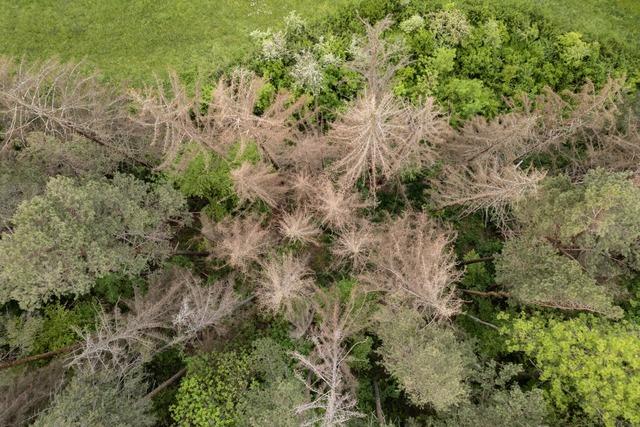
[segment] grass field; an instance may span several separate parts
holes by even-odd
[[[136,83],[170,67],[185,73],[213,69],[237,58],[246,52],[251,43],[249,35],[251,31],[278,25],[289,12],[294,10],[304,17],[320,17],[351,0],[18,0],[0,0],[0,53],[30,59],[57,56],[64,60],[86,59],[90,64],[98,67],[110,78]]]
[[[628,49],[637,51],[640,47],[640,0],[491,0],[505,4],[513,4],[514,6],[525,7],[543,14],[566,31],[579,31],[595,39],[605,40],[609,39],[617,41]]]
[[[109,78],[137,83],[150,78],[154,72],[162,72],[169,68],[177,69],[183,74],[214,69],[238,58],[249,50],[251,31],[277,25],[292,10],[312,19],[319,18],[346,3],[358,0],[19,0],[0,0],[0,54],[31,58],[42,58],[57,56],[64,60],[85,59],[102,70]],[[577,30],[597,39],[613,38],[632,50],[640,45],[640,0],[485,0],[505,4],[514,4],[541,12],[566,30]],[[459,0],[459,3],[477,3],[479,0]]]

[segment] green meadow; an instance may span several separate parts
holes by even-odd
[[[349,0],[107,0],[26,0],[22,1],[0,0],[0,54],[36,59],[56,56],[63,60],[84,60],[100,69],[108,78],[135,83],[149,79],[153,73],[160,73],[169,68],[178,69],[182,74],[211,71],[242,57],[251,45],[250,32],[281,24],[283,17],[294,11],[306,18],[323,17]]]

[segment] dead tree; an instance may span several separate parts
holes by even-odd
[[[526,170],[510,163],[504,164],[498,160],[492,161],[476,161],[466,166],[446,166],[442,175],[437,181],[432,181],[434,188],[431,194],[433,200],[440,209],[452,206],[461,206],[461,215],[467,215],[475,212],[482,211],[494,218],[499,226],[508,224],[510,206],[529,195],[535,193],[539,184],[546,174],[533,169]]]
[[[346,347],[346,340],[366,326],[362,315],[363,305],[356,302],[356,298],[352,295],[348,302],[343,304],[338,296],[332,293],[321,294],[317,309],[321,322],[312,329],[310,338],[314,345],[314,349],[311,355],[306,356],[294,351],[293,356],[299,361],[301,366],[312,374],[316,381],[309,382],[301,375],[300,377],[312,394],[314,400],[297,408],[296,411],[301,414],[319,410],[320,414],[311,416],[306,419],[303,425],[308,426],[321,425],[325,427],[330,427],[346,425],[350,420],[364,416],[356,410],[357,401],[353,393],[353,385],[354,381],[347,364],[350,349]]]
[[[16,377],[11,381],[4,382],[0,387],[0,425],[7,426],[19,426],[30,425],[39,412],[46,407],[54,395],[61,388],[65,381],[64,373],[65,369],[61,361],[54,361],[44,366],[37,368]]]
[[[253,215],[225,219],[215,224],[205,214],[201,215],[202,233],[211,247],[211,255],[222,260],[229,266],[246,274],[261,261],[263,256],[269,251],[273,242],[271,232],[263,226],[261,217]]]
[[[278,205],[288,190],[286,185],[282,176],[269,165],[263,162],[256,164],[245,162],[239,168],[231,170],[231,177],[235,191],[241,202],[255,202],[259,200],[274,208]]]
[[[124,373],[163,349],[195,339],[203,329],[220,327],[223,320],[231,314],[240,303],[230,282],[222,282],[206,287],[201,287],[200,282],[188,272],[183,270],[174,270],[150,284],[149,290],[145,296],[139,290],[132,301],[125,302],[129,311],[123,312],[116,307],[113,313],[100,312],[96,332],[79,332],[84,342],[82,347],[72,358],[70,364],[88,372],[96,372],[106,368]]]
[[[350,188],[361,178],[367,179],[368,185],[374,196],[381,179],[387,180],[412,167],[418,168],[434,163],[435,153],[430,145],[441,143],[449,128],[447,119],[436,106],[433,98],[428,98],[419,106],[410,105],[396,98],[392,92],[391,81],[396,71],[407,62],[401,47],[385,41],[381,36],[391,23],[387,18],[373,26],[365,23],[367,36],[362,46],[356,49],[354,62],[350,65],[365,77],[365,89],[346,112],[334,123],[328,135],[330,141],[336,146],[337,160],[332,166],[333,170],[341,175],[341,184],[346,188]]]
[[[6,150],[16,142],[25,143],[29,134],[34,131],[40,131],[65,141],[75,136],[79,136],[107,148],[131,161],[145,166],[149,164],[143,155],[148,154],[144,147],[144,132],[130,121],[128,113],[129,99],[99,81],[100,77],[97,73],[86,73],[82,64],[62,64],[54,60],[28,65],[24,62],[18,64],[4,58],[0,62],[0,120],[3,130],[2,135],[3,143],[1,149]]]
[[[313,293],[314,287],[312,276],[312,271],[308,267],[303,259],[295,257],[290,253],[280,257],[275,257],[263,263],[260,279],[258,281],[257,295],[259,304],[266,309],[273,312],[284,312],[287,316],[293,314],[296,308],[295,304],[308,297]]]
[[[375,249],[371,257],[372,271],[365,271],[360,276],[362,281],[370,285],[371,289],[387,292],[401,301],[420,310],[433,317],[440,318],[448,318],[460,311],[461,302],[456,295],[454,284],[462,275],[456,268],[455,255],[449,247],[455,236],[450,232],[440,230],[424,213],[406,213],[387,225],[378,233]]]
[[[254,74],[245,70],[235,70],[230,76],[221,78],[212,94],[203,92],[201,84],[196,84],[195,95],[190,96],[186,87],[175,74],[171,74],[171,88],[167,90],[161,82],[140,92],[134,92],[133,97],[141,110],[137,122],[150,127],[154,130],[154,142],[161,144],[166,157],[165,166],[173,161],[182,151],[186,142],[193,142],[224,156],[231,143],[253,141],[259,146],[265,158],[277,165],[275,158],[278,146],[289,140],[293,140],[296,133],[294,114],[301,110],[306,101],[304,98],[294,99],[286,92],[279,92],[262,114],[256,114],[255,107],[265,82]]]

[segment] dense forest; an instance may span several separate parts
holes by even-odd
[[[104,74],[89,60],[16,54],[0,49],[0,149],[0,426],[505,426],[640,426],[640,38],[640,10],[624,18],[630,27],[580,27],[596,13],[585,4],[583,20],[554,18],[545,2],[356,0],[341,2],[317,15],[292,12],[272,25],[246,34],[248,54],[230,55],[222,65],[121,78],[131,64],[112,66],[113,74]]]

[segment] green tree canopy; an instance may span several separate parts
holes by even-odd
[[[609,172],[603,169],[589,170],[581,182],[575,184],[566,176],[547,178],[538,193],[516,206],[515,213],[518,220],[524,227],[525,234],[546,240],[562,253],[577,260],[592,277],[602,281],[616,278],[638,268],[640,249],[640,189],[631,179],[630,172]]]
[[[509,337],[509,350],[522,351],[533,360],[541,373],[540,379],[548,384],[551,401],[564,412],[571,405],[579,406],[588,415],[603,422],[607,426],[619,425],[616,420],[624,420],[634,425],[640,423],[640,338],[640,330],[637,325],[624,321],[615,323],[592,315],[581,314],[578,318],[567,320],[550,319],[539,316],[515,318],[509,328],[505,330]]]
[[[471,399],[458,405],[446,414],[432,420],[432,425],[436,426],[459,427],[475,427],[481,419],[483,425],[489,425],[493,427],[538,427],[544,425],[547,414],[547,405],[544,399],[542,390],[535,388],[529,391],[523,391],[515,381],[515,377],[522,372],[522,365],[506,364],[497,369],[496,361],[492,360],[474,372],[471,377],[472,388]]]
[[[82,180],[65,177],[58,177],[50,179],[43,194],[22,203],[12,218],[13,229],[3,234],[0,240],[0,304],[15,299],[23,309],[32,310],[52,296],[71,295],[77,296],[87,293],[98,278],[112,272],[121,272],[128,275],[136,275],[145,270],[149,262],[161,260],[169,254],[168,241],[172,234],[168,221],[172,219],[181,220],[185,215],[185,202],[179,193],[166,184],[151,185],[128,175],[116,174],[111,180],[103,179]]]
[[[496,282],[511,290],[515,298],[521,302],[565,309],[584,310],[604,314],[613,318],[622,316],[622,309],[614,305],[614,298],[622,294],[619,283],[638,271],[640,250],[640,190],[630,178],[630,174],[609,172],[602,169],[589,170],[581,182],[574,183],[566,176],[546,178],[539,191],[516,205],[514,209],[521,235],[506,242],[503,251],[496,264]]]
[[[66,387],[60,392],[56,396],[51,407],[41,414],[32,426],[39,427],[60,426],[77,427],[88,426],[105,427],[154,426],[154,418],[151,412],[152,405],[150,400],[144,398],[147,391],[147,385],[139,371],[134,371],[123,377],[119,377],[116,373],[109,371],[101,371],[96,374],[88,375],[80,374],[74,377]]]
[[[579,263],[574,259],[558,254],[552,245],[547,242],[526,236],[522,236],[510,240],[506,242],[501,255],[496,263],[496,282],[511,291],[512,297],[522,303],[572,310],[584,310],[603,314],[613,317],[620,317],[623,313],[622,309],[613,304],[613,299],[604,287],[597,284],[595,280],[585,272]]]
[[[469,368],[475,359],[470,345],[459,340],[452,329],[433,322],[428,324],[416,310],[405,308],[391,309],[383,306],[377,314],[378,324],[376,332],[382,341],[379,351],[386,369],[395,378],[414,404],[418,406],[430,405],[438,411],[443,411],[465,400],[469,392],[468,385],[464,382],[470,373]]]

